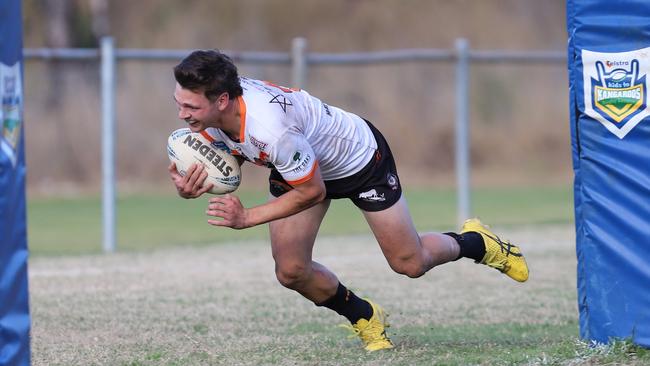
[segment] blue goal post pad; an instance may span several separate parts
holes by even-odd
[[[648,80],[650,76],[650,7],[647,0],[567,0],[567,11],[570,120],[573,165],[575,174],[574,187],[576,238],[578,299],[580,323],[580,335],[583,339],[606,343],[613,339],[628,339],[637,344],[650,348],[650,110],[648,106]]]
[[[0,188],[0,366],[9,365],[30,365],[30,319],[28,302],[26,206],[25,201],[25,170],[22,125],[23,115],[22,34],[21,0],[1,0],[0,5]]]

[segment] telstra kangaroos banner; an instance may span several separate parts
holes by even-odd
[[[575,176],[574,189],[578,268],[578,295],[581,338],[608,343],[612,338],[627,339],[644,346],[650,346],[650,122],[648,106],[648,85],[650,70],[650,5],[647,0],[596,1],[592,0],[567,0],[567,21],[569,40],[568,54],[572,151]]]

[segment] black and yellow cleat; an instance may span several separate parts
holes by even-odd
[[[351,330],[353,334],[352,337],[358,336],[364,344],[364,348],[369,352],[385,349],[390,349],[394,347],[394,345],[386,335],[385,328],[389,327],[386,321],[387,316],[381,307],[369,300],[364,299],[369,302],[373,310],[373,315],[369,320],[361,319],[352,325],[342,325],[342,327]]]
[[[504,241],[491,231],[488,226],[483,224],[479,219],[474,218],[466,220],[461,230],[461,234],[468,232],[476,232],[480,234],[484,241],[486,251],[485,255],[479,263],[481,263],[496,269],[519,282],[524,282],[528,279],[529,273],[527,264],[525,259],[519,248],[508,241]]]

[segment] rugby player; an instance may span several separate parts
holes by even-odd
[[[208,223],[215,226],[242,229],[268,223],[277,280],[284,286],[297,292],[317,305],[331,309],[349,320],[351,329],[361,340],[368,351],[392,348],[392,343],[385,332],[386,316],[381,306],[371,300],[359,298],[342,284],[335,274],[312,259],[312,250],[319,227],[332,199],[348,198],[361,210],[389,265],[396,272],[415,279],[436,266],[465,257],[498,270],[517,281],[524,282],[528,277],[527,264],[518,247],[500,238],[477,219],[467,219],[459,233],[418,233],[415,229],[405,199],[393,156],[386,140],[370,122],[354,114],[325,103],[303,90],[290,89],[267,82],[241,77],[230,58],[217,50],[196,50],[174,67],[176,83],[174,94],[179,118],[185,121],[192,131],[199,133],[236,156],[241,163],[247,161],[270,168],[269,182],[270,198],[266,203],[253,207],[244,207],[237,196],[232,194],[210,198],[206,212],[210,217]],[[211,185],[202,186],[207,175],[201,165],[193,165],[183,177],[172,163],[168,169],[179,195],[184,198],[199,198]]]

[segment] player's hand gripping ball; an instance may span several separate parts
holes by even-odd
[[[188,169],[194,162],[203,165],[208,175],[203,184],[204,186],[212,183],[213,187],[208,192],[214,194],[225,194],[235,191],[238,187],[241,181],[241,171],[237,159],[227,151],[216,143],[210,141],[199,133],[194,133],[188,128],[183,128],[173,131],[168,139],[167,150],[170,161],[176,164],[177,170],[181,176],[185,176]]]

